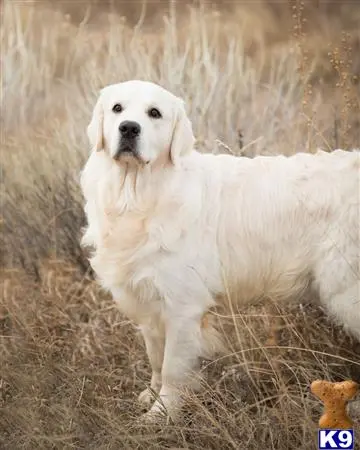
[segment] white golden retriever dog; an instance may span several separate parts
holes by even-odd
[[[81,176],[88,225],[82,242],[95,248],[90,262],[103,287],[109,290],[123,313],[138,325],[143,334],[152,369],[151,388],[140,394],[139,400],[150,403],[154,390],[158,395],[146,417],[152,418],[164,408],[171,417],[176,417],[182,402],[181,391],[187,387],[198,388],[200,378],[196,376],[200,357],[209,355],[217,348],[218,336],[212,325],[204,317],[225,293],[236,292],[236,300],[242,304],[263,296],[275,299],[298,296],[308,287],[316,289],[323,304],[332,316],[356,336],[360,338],[360,174],[360,152],[335,151],[330,153],[320,151],[314,155],[302,153],[289,157],[282,156],[249,158],[226,155],[202,154],[195,150],[192,126],[186,114],[183,101],[156,84],[142,81],[129,81],[105,87],[101,92],[88,129],[92,150]]]

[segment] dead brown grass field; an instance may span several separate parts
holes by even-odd
[[[308,388],[315,378],[338,380],[352,378],[360,381],[360,346],[325,318],[319,306],[282,305],[275,311],[267,302],[221,320],[229,342],[229,353],[215,361],[204,361],[203,369],[208,375],[203,394],[189,397],[188,413],[181,424],[158,428],[136,425],[134,420],[141,411],[135,400],[150,376],[144,346],[131,323],[119,314],[108,295],[101,291],[93,280],[78,242],[84,220],[77,176],[88,154],[85,130],[98,89],[109,83],[136,77],[156,81],[185,98],[200,148],[206,151],[230,151],[247,155],[312,151],[318,146],[327,149],[360,146],[360,26],[360,4],[356,2],[217,2],[218,13],[207,5],[189,6],[160,2],[148,4],[146,11],[139,2],[92,2],[93,8],[87,13],[87,2],[22,2],[11,0],[2,2],[1,53],[2,75],[1,148],[1,232],[0,375],[0,447],[8,450],[29,449],[159,449],[163,448],[214,449],[315,449],[317,424],[322,408]],[[360,440],[360,408],[351,405],[356,431]],[[267,340],[275,319],[280,326],[275,341]]]

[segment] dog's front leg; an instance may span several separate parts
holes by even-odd
[[[163,326],[158,323],[148,323],[150,324],[142,325],[139,327],[142,332],[144,339],[147,353],[152,370],[152,374],[150,386],[150,389],[147,388],[141,392],[138,398],[139,401],[146,404],[150,404],[154,397],[153,393],[159,394],[161,387],[161,372],[164,358],[165,340],[165,331]]]
[[[201,281],[196,277],[184,274],[180,283],[176,280],[170,281],[164,295],[165,301],[164,315],[165,331],[165,348],[162,369],[162,385],[159,396],[148,413],[149,417],[165,411],[173,420],[177,418],[182,405],[182,392],[188,388],[196,391],[200,386],[200,378],[199,374],[200,358],[203,354],[204,346],[201,324],[203,316],[211,305],[212,301],[211,296]],[[179,291],[175,290],[178,285]]]
[[[167,323],[165,352],[162,370],[162,386],[158,398],[149,412],[166,412],[171,418],[176,419],[180,411],[182,404],[182,392],[188,388],[195,390],[199,389],[199,358],[201,355],[201,338],[200,319],[196,318],[173,316]]]
[[[164,357],[165,337],[165,331],[160,319],[160,312],[149,314],[147,310],[143,311],[139,308],[137,297],[131,292],[121,287],[114,287],[111,291],[114,299],[118,305],[123,314],[130,318],[133,322],[137,324],[143,335],[148,356],[152,371],[152,376],[150,385],[150,389],[146,389],[139,395],[138,400],[143,403],[150,404],[153,397],[153,392],[159,393],[161,386],[161,371]]]

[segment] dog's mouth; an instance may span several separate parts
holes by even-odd
[[[141,156],[138,150],[136,141],[130,140],[121,139],[117,150],[114,156],[114,160],[120,163],[120,162],[133,163],[133,162],[142,164],[146,164],[146,163]]]
[[[136,141],[133,140],[121,139],[119,143],[118,148],[114,156],[114,159],[118,160],[124,156],[129,157],[137,157],[139,154],[137,149],[137,145]]]

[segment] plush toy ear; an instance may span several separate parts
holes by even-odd
[[[193,134],[192,125],[186,113],[185,108],[184,101],[181,99],[179,99],[179,105],[170,148],[170,158],[173,164],[176,165],[181,157],[191,151],[194,145],[195,139]]]
[[[104,149],[103,123],[104,114],[102,101],[100,96],[94,108],[91,121],[87,128],[87,134],[91,145],[93,150],[100,151]]]

